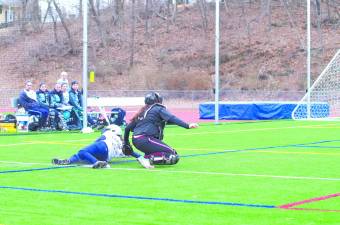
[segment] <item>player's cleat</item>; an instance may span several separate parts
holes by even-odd
[[[71,164],[69,160],[67,159],[61,160],[63,159],[58,159],[54,158],[53,160],[52,158],[52,164],[57,165],[67,165]]]
[[[147,159],[142,156],[141,156],[137,158],[137,161],[145,168],[150,169],[154,168],[154,166],[150,164],[150,163],[149,159]]]
[[[92,165],[93,170],[94,169],[103,168],[107,168],[108,164],[106,161],[98,161]]]

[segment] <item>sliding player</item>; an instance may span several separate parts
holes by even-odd
[[[88,146],[82,149],[76,154],[72,156],[68,159],[52,159],[52,163],[56,165],[67,165],[76,163],[81,162],[92,164],[92,168],[104,168],[109,167],[108,163],[112,158],[117,157],[123,157],[124,155],[122,152],[122,132],[120,127],[115,125],[109,125],[102,133],[101,137],[98,138],[95,142]]]
[[[188,124],[170,113],[162,103],[163,98],[156,92],[151,92],[145,96],[145,104],[134,116],[131,121],[125,129],[123,151],[125,155],[132,155],[146,168],[154,168],[141,159],[149,159],[151,164],[166,165],[170,165],[175,164],[179,161],[179,157],[176,151],[162,141],[163,137],[163,131],[166,124],[175,124],[184,128],[189,129],[198,127],[198,124],[194,123]],[[129,138],[130,131],[133,131],[132,141],[134,146],[145,154],[145,156],[137,158],[136,154],[130,145]]]

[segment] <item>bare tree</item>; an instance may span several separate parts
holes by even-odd
[[[33,28],[35,32],[39,32],[40,30],[40,26],[41,22],[40,20],[41,16],[40,12],[39,1],[37,0],[33,0],[29,1],[30,6],[30,10],[29,13],[31,16],[31,23]]]
[[[149,9],[149,0],[145,0],[145,36],[148,37],[149,35],[149,12],[150,14]]]
[[[202,20],[202,26],[205,33],[207,32],[208,26],[207,12],[207,8],[206,1],[204,0],[198,0],[198,4]]]
[[[26,13],[27,7],[27,0],[21,0],[22,8],[21,13],[20,28],[20,32],[22,33],[26,31],[27,19],[27,11]]]
[[[113,23],[116,27],[117,24],[119,28],[122,29],[123,25],[124,7],[124,0],[114,0],[114,9],[112,19]]]
[[[283,5],[286,12],[288,16],[291,28],[293,28],[293,30],[295,33],[297,37],[299,42],[300,42],[300,47],[303,49],[305,49],[305,45],[303,40],[297,28],[297,26],[294,20],[290,10],[287,2],[285,1],[287,0],[280,0],[281,4]]]
[[[135,39],[135,19],[136,21],[135,14],[135,0],[131,0],[131,16],[130,20],[131,22],[130,39],[130,58],[129,63],[130,67],[133,67],[134,63],[135,43],[134,45]]]
[[[49,14],[51,7],[51,0],[48,0],[48,5],[43,19],[40,30],[42,30],[44,25],[46,21],[46,19]]]
[[[315,8],[317,16],[317,28],[319,37],[320,45],[320,49],[323,55],[324,50],[323,41],[323,37],[321,25],[322,20],[321,15],[322,17],[321,11],[321,7],[320,0],[315,0]]]
[[[271,10],[271,0],[266,0],[266,5],[265,14],[267,15],[268,19],[268,28],[269,32],[271,30],[272,18],[271,13],[272,15]]]
[[[89,0],[90,8],[90,10],[92,14],[92,16],[97,26],[98,31],[101,39],[101,44],[104,48],[105,47],[107,46],[106,42],[106,38],[103,30],[103,26],[101,22],[99,14],[95,7],[93,0]]]
[[[83,9],[82,4],[83,4],[83,0],[79,0],[79,16],[82,17],[83,12],[82,11],[82,7]]]
[[[74,54],[76,53],[76,49],[75,49],[73,41],[71,35],[71,33],[65,21],[64,16],[61,10],[55,0],[53,0],[53,4],[54,4],[56,10],[61,22],[64,29],[65,29],[65,33],[66,32],[70,47],[70,51],[68,51],[72,54]]]
[[[171,6],[172,4],[172,10],[173,8],[172,13],[172,23],[175,23],[177,12],[177,0],[172,0]],[[168,1],[170,7],[170,2],[171,0]]]

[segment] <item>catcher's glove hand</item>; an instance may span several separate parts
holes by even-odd
[[[123,151],[124,155],[131,155],[133,151],[133,149],[131,145],[129,144],[123,144],[122,153]]]

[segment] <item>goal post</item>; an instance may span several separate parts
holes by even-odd
[[[338,50],[332,59],[316,80],[308,91],[292,112],[292,119],[297,120],[324,120],[340,118],[340,48]]]

